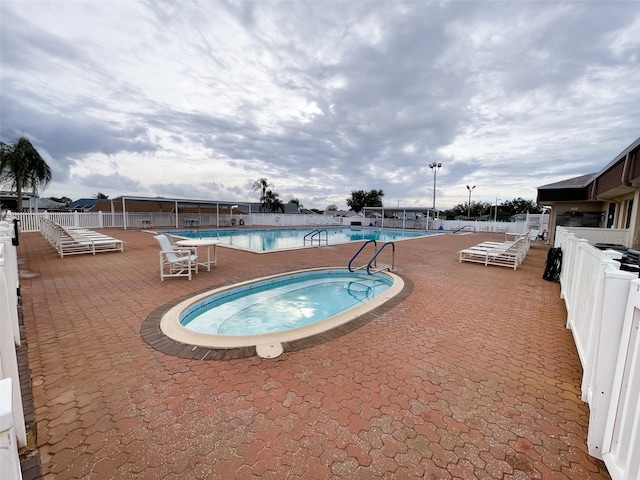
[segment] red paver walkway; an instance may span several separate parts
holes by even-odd
[[[542,280],[546,249],[533,247],[519,270],[458,263],[456,251],[487,239],[492,235],[445,236],[397,242],[397,272],[413,284],[412,295],[359,329],[327,343],[269,360],[254,357],[228,361],[201,361],[176,358],[152,349],[139,335],[143,320],[161,305],[195,291],[280,272],[309,267],[346,264],[356,248],[351,244],[260,255],[220,248],[219,266],[194,278],[158,280],[158,246],[148,232],[113,230],[108,233],[126,241],[125,252],[60,258],[38,233],[21,235],[23,309],[37,420],[37,441],[45,479],[145,479],[324,478],[609,479],[603,463],[588,456],[586,444],[588,408],[580,399],[581,369],[559,294],[559,285]]]

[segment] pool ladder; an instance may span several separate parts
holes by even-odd
[[[378,248],[377,240],[369,240],[364,242],[358,250],[349,261],[348,268],[351,273],[359,270],[366,269],[367,274],[372,274],[384,270],[394,271],[395,267],[395,242],[385,242]],[[365,249],[370,244],[372,244],[374,248],[374,253],[366,265],[353,268],[353,264],[356,259]],[[391,264],[380,267],[382,268],[377,268],[377,259],[381,252],[387,247],[391,248]]]
[[[317,229],[310,232],[304,236],[303,241],[303,246],[306,246],[307,239],[309,241],[312,246],[316,240],[319,247],[321,245],[322,237],[322,233],[324,233],[324,239],[325,245],[328,245],[328,233],[326,229]]]

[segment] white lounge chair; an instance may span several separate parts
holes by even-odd
[[[161,234],[154,237],[160,245],[160,270],[161,282],[166,277],[178,277],[187,276],[191,281],[192,273],[198,273],[198,267],[197,256],[193,248],[185,247],[178,247],[172,244],[167,235]]]
[[[459,262],[470,262],[481,263],[485,265],[494,265],[511,267],[515,270],[522,262],[526,254],[527,238],[519,238],[518,240],[509,245],[498,244],[500,245],[481,247],[477,246],[459,251]]]
[[[111,252],[116,251],[123,252],[124,245],[124,241],[94,231],[82,228],[64,227],[48,219],[41,218],[40,221],[40,228],[43,235],[58,252],[61,257],[68,255],[90,253],[94,255],[100,252]]]

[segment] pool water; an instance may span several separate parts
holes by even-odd
[[[278,229],[242,229],[182,230],[164,232],[172,235],[190,238],[215,238],[223,245],[262,252],[310,246],[309,238],[305,243],[304,237],[314,229],[286,228]],[[325,244],[325,231],[326,229],[328,244],[334,244],[368,240],[374,240],[384,242],[422,237],[437,234],[442,232],[410,230],[370,228],[364,227],[329,227],[318,229],[323,231],[321,235],[321,244]],[[315,236],[313,245],[318,245],[318,236]]]
[[[197,332],[218,335],[252,335],[284,331],[304,326],[331,317],[363,303],[388,290],[394,281],[385,274],[368,275],[350,272],[344,269],[336,269],[294,275],[273,279],[215,294],[200,301],[186,309],[179,317],[180,323],[188,329]]]

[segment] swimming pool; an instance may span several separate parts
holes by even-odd
[[[314,230],[313,228],[278,228],[276,229],[225,229],[195,230],[187,229],[161,232],[177,236],[189,238],[214,238],[220,241],[221,245],[254,251],[263,252],[311,246],[309,240],[304,237]],[[320,237],[322,244],[325,244],[325,230],[328,244],[336,244],[367,240],[374,240],[384,242],[423,237],[442,233],[442,232],[361,227],[328,227],[317,229],[322,232]],[[318,245],[317,235],[313,244]]]
[[[185,300],[169,310],[161,319],[160,326],[165,335],[184,344],[214,348],[231,348],[255,346],[258,354],[266,358],[272,358],[283,353],[282,342],[288,342],[315,335],[344,324],[375,308],[399,293],[405,284],[397,275],[387,272],[368,275],[361,272],[351,272],[343,268],[323,268],[295,272],[263,278],[209,291]]]

